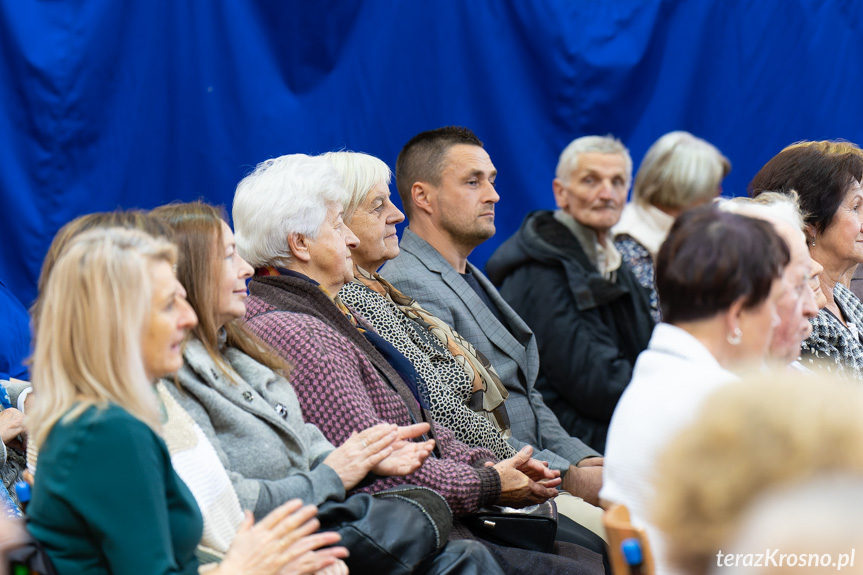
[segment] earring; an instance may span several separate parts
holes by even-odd
[[[815,242],[814,237],[811,243],[811,247],[815,247]]]
[[[742,336],[743,334],[739,327],[735,327],[733,331],[727,335],[727,339],[728,343],[735,346],[740,344],[742,340]]]

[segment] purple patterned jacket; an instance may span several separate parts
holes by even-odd
[[[405,425],[422,421],[432,422],[430,414],[421,408],[399,375],[317,286],[301,278],[286,276],[255,276],[250,284],[245,327],[273,347],[292,364],[291,381],[300,402],[305,420],[316,425],[334,445],[341,445],[354,430],[359,431],[383,422]],[[457,440],[448,428],[432,423],[438,457],[432,456],[413,474],[406,477],[383,477],[362,485],[354,491],[377,492],[405,483],[428,487],[437,491],[447,500],[455,516],[461,516],[498,501],[501,492],[500,480],[496,470],[483,466],[486,461],[498,461],[489,450],[469,446]]]

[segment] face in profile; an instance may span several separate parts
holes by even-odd
[[[154,380],[177,371],[183,365],[182,344],[187,334],[197,323],[197,317],[186,299],[186,292],[175,276],[171,265],[164,260],[150,264],[151,300],[150,311],[145,323],[142,341],[142,357],[145,371],[148,378]]]
[[[784,293],[782,277],[773,280],[768,297],[759,305],[753,308],[745,309],[740,312],[738,325],[743,335],[741,343],[735,347],[737,355],[734,362],[742,364],[761,364],[767,359],[776,329],[781,323],[777,310],[777,304]]]
[[[786,223],[777,224],[776,229],[789,246],[791,258],[782,278],[782,292],[777,302],[777,314],[780,319],[780,324],[776,329],[770,349],[771,358],[782,364],[791,363],[799,357],[801,343],[812,333],[812,326],[809,320],[818,314],[815,296],[809,285],[813,262],[805,245],[805,237],[802,232]]]
[[[247,296],[246,280],[252,276],[254,270],[237,252],[234,236],[229,226],[222,220],[221,225],[221,232],[222,240],[220,245],[216,246],[216,269],[221,271],[218,296],[217,309],[218,318],[220,327],[233,320],[241,318],[245,315],[246,308],[245,303]]]
[[[482,147],[466,144],[457,144],[448,150],[442,172],[440,186],[430,185],[433,207],[436,213],[436,224],[458,244],[472,248],[493,236],[495,232],[495,204],[501,199],[495,188],[497,172],[488,154]]]
[[[826,265],[831,260],[837,261],[843,267],[863,263],[863,189],[858,181],[853,181],[847,190],[846,195],[834,214],[833,219],[822,234],[816,237],[813,253],[827,255],[826,259],[819,260]]]
[[[374,272],[384,263],[396,257],[399,253],[398,239],[396,225],[404,221],[404,215],[392,202],[390,198],[390,191],[386,184],[380,182],[371,189],[362,203],[358,206],[347,225],[359,240],[359,247],[352,249],[352,255],[355,263],[367,271]]]
[[[315,239],[306,238],[310,260],[308,264],[308,275],[324,287],[333,295],[345,284],[353,279],[353,263],[351,251],[360,245],[358,239],[343,221],[343,210],[341,204],[331,203],[328,207],[326,217]]]

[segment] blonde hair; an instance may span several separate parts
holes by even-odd
[[[731,170],[731,163],[716,147],[704,140],[684,131],[675,131],[662,136],[649,148],[638,170],[633,187],[633,199],[645,205],[661,206],[671,208],[682,208],[711,200],[718,195],[719,185]]]
[[[766,490],[828,473],[841,472],[863,478],[863,392],[856,386],[820,375],[817,380],[806,376],[790,376],[788,370],[770,375],[764,374],[725,386],[708,398],[692,424],[680,432],[658,459],[652,522],[665,534],[669,558],[683,572],[702,575],[736,530],[745,510]]]
[[[57,421],[74,419],[90,406],[106,407],[108,403],[115,403],[156,430],[159,430],[159,411],[152,382],[147,380],[143,364],[141,342],[151,304],[150,268],[155,263],[166,262],[172,265],[176,260],[176,248],[166,240],[154,239],[142,231],[108,228],[88,231],[78,235],[58,257],[44,285],[39,318],[40,329],[36,339],[32,375],[36,403],[27,418],[31,441],[40,448]]]
[[[167,237],[169,231],[159,220],[140,210],[116,211],[107,212],[98,212],[82,215],[66,223],[55,235],[43,262],[37,284],[38,296],[29,311],[33,321],[34,334],[37,332],[39,311],[42,296],[49,276],[57,260],[65,251],[67,247],[74,238],[87,230],[114,227],[141,230],[154,237]]]
[[[341,178],[343,186],[349,194],[343,202],[343,221],[349,222],[356,210],[363,202],[372,188],[379,184],[389,186],[391,181],[392,173],[386,163],[374,156],[364,153],[347,151],[326,152],[320,156],[327,159],[334,167]]]

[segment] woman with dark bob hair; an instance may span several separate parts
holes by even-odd
[[[656,262],[657,286],[664,321],[656,326],[647,349],[637,359],[631,380],[613,414],[609,430],[602,499],[628,506],[634,523],[646,527],[652,544],[659,547],[654,557],[663,557],[660,538],[648,521],[656,475],[663,471],[655,465],[656,457],[679,429],[690,421],[705,398],[716,388],[737,378],[747,370],[763,366],[777,324],[776,301],[782,293],[782,274],[790,259],[789,248],[768,222],[721,211],[712,205],[684,212],[676,221],[658,253]]]
[[[817,317],[812,320],[813,332],[802,346],[804,362],[835,371],[847,377],[863,379],[863,343],[860,332],[863,327],[863,304],[843,282],[863,260],[863,153],[856,145],[846,142],[819,141],[798,143],[784,149],[763,166],[750,183],[748,192],[754,197],[765,191],[797,191],[800,206],[805,218],[806,231],[811,257],[825,268],[821,276],[821,291],[826,301]]]

